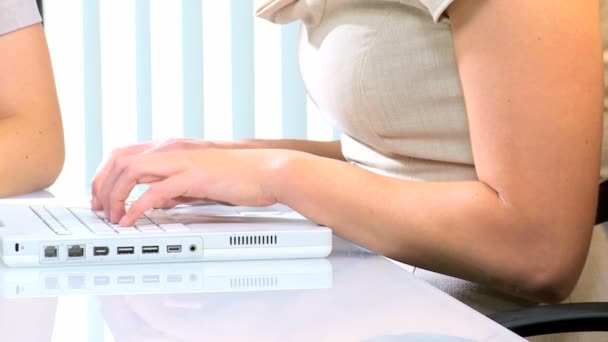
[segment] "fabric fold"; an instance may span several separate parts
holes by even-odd
[[[259,17],[278,24],[285,24],[300,20],[307,26],[315,26],[319,24],[323,16],[326,0],[259,0],[256,5],[255,15]]]

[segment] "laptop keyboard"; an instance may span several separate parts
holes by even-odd
[[[104,219],[104,213],[93,211],[87,208],[80,207],[46,206],[38,205],[36,206],[30,206],[31,210],[39,216],[53,232],[59,235],[86,234],[108,235],[159,234],[166,233],[187,232],[191,230],[188,227],[171,219],[168,215],[163,215],[161,211],[154,211],[139,218],[133,226],[127,227],[123,227],[110,223]]]

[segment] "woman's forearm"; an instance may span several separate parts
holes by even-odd
[[[314,141],[308,140],[286,139],[269,140],[261,139],[254,139],[250,140],[245,140],[229,143],[232,148],[253,148],[276,149],[281,149],[299,151],[331,159],[344,160],[344,159],[341,149],[341,144],[339,140],[333,141]]]
[[[50,122],[47,126],[37,122],[32,122],[20,117],[14,116],[0,119],[0,154],[2,158],[0,165],[0,197],[30,192],[47,187],[53,183],[58,176],[62,168],[64,159],[64,151],[61,122]]]
[[[414,182],[384,177],[343,162],[301,154],[288,160],[278,169],[274,184],[278,200],[290,206],[315,222],[331,227],[336,234],[370,249],[409,264],[500,288],[509,293],[543,301],[561,300],[564,294],[569,292],[578,276],[577,271],[585,258],[578,257],[581,242],[559,234],[561,223],[531,219],[518,208],[514,208],[503,202],[495,191],[480,182]],[[549,253],[556,250],[561,253]]]

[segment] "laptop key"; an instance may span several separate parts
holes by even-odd
[[[97,231],[93,232],[93,234],[100,235],[116,235],[117,233],[116,231],[109,229],[110,230],[105,230]]]
[[[135,226],[131,226],[123,227],[118,225],[112,224],[111,226],[115,231],[116,233],[121,234],[137,234],[141,232],[134,227]]]
[[[180,223],[173,223],[169,224],[161,224],[159,225],[164,231],[169,232],[189,232],[190,230],[189,228],[184,225]]]
[[[79,207],[71,207],[69,210],[81,220],[84,222],[85,221],[98,221],[102,219],[93,211],[87,208]]]
[[[135,224],[134,224],[135,226],[146,225],[155,225],[151,220],[144,216],[136,220]]]
[[[141,234],[141,232],[135,229],[122,229],[116,232],[120,235],[126,235]]]
[[[47,206],[46,208],[53,217],[67,230],[74,234],[86,234],[90,233],[86,226],[70,211],[67,208],[58,206]]]
[[[143,230],[156,230],[160,229],[159,226],[151,222],[147,223],[140,223],[136,222],[135,225],[138,229]]]
[[[62,225],[53,218],[52,217],[50,218],[43,218],[44,221],[51,230],[60,235],[69,235],[72,233],[69,231]]]
[[[164,231],[157,226],[158,225],[151,225],[153,224],[149,225],[136,226],[139,230],[140,232],[145,233],[161,233]]]
[[[94,222],[87,224],[87,226],[91,231],[95,232],[100,231],[113,230],[109,225],[102,221],[97,221],[99,222]]]

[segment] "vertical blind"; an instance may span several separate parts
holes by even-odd
[[[182,0],[178,1],[156,0],[74,0],[48,1],[44,3],[45,27],[55,74],[64,123],[66,142],[66,165],[54,189],[70,192],[88,191],[89,184],[100,162],[115,148],[144,141],[180,137],[190,137],[214,140],[226,140],[250,138],[306,138],[318,140],[331,140],[337,136],[307,97],[297,68],[296,41],[299,23],[280,26],[255,18],[253,0]]]

